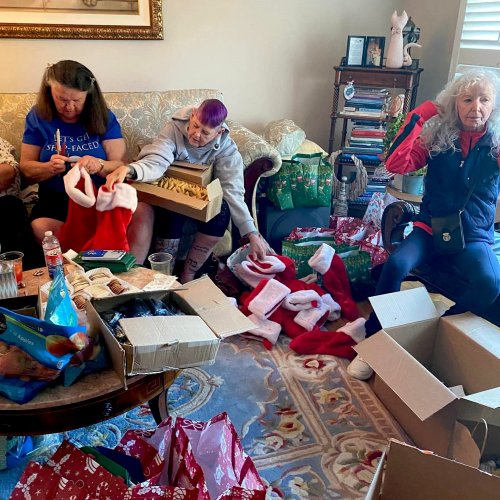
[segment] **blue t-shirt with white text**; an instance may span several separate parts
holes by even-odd
[[[121,128],[114,114],[108,109],[108,125],[105,134],[101,136],[96,134],[90,135],[81,123],[66,123],[57,117],[49,121],[43,120],[37,114],[33,107],[26,117],[25,128],[22,143],[41,147],[39,161],[44,162],[49,161],[52,155],[56,153],[56,129],[60,130],[61,144],[66,144],[66,156],[83,156],[87,155],[106,160],[106,154],[101,143],[106,140],[122,138]],[[39,194],[42,195],[51,191],[64,192],[63,175],[58,175],[39,183]],[[97,188],[104,184],[105,179],[98,175],[92,175],[93,181]]]

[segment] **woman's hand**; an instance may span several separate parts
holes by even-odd
[[[96,174],[100,172],[104,167],[104,160],[87,155],[80,158],[77,163],[78,166],[85,169],[89,174]]]
[[[269,247],[267,243],[261,235],[257,233],[251,233],[246,236],[248,237],[251,249],[251,252],[257,260],[264,260],[267,254]]]
[[[66,169],[66,164],[69,160],[69,157],[57,154],[53,154],[48,163],[48,170],[50,174],[49,178],[59,174],[65,173]]]
[[[129,167],[126,165],[121,165],[113,171],[106,176],[106,183],[105,185],[108,191],[113,191],[115,183],[123,183],[126,177],[129,172]]]

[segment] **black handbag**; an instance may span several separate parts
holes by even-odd
[[[465,242],[461,216],[477,182],[474,182],[461,209],[445,216],[431,217],[431,221],[434,247],[438,253],[446,255],[460,253],[465,247]]]

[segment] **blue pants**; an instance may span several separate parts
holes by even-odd
[[[456,298],[456,304],[449,310],[448,314],[456,314],[467,311],[480,315],[496,300],[500,292],[500,266],[491,246],[485,242],[468,242],[462,252],[447,256],[446,261],[460,271],[461,276],[468,284],[459,294]],[[420,228],[415,228],[390,257],[384,266],[376,290],[376,295],[384,294],[399,291],[402,282],[411,270],[436,259],[438,255],[434,249],[432,236]],[[377,332],[381,327],[376,316],[373,312],[367,321],[366,327],[367,337]]]

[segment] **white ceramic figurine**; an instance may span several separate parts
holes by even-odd
[[[400,17],[395,10],[391,17],[391,36],[386,61],[386,68],[401,68],[403,65],[403,29],[408,20],[408,15],[404,10]]]

